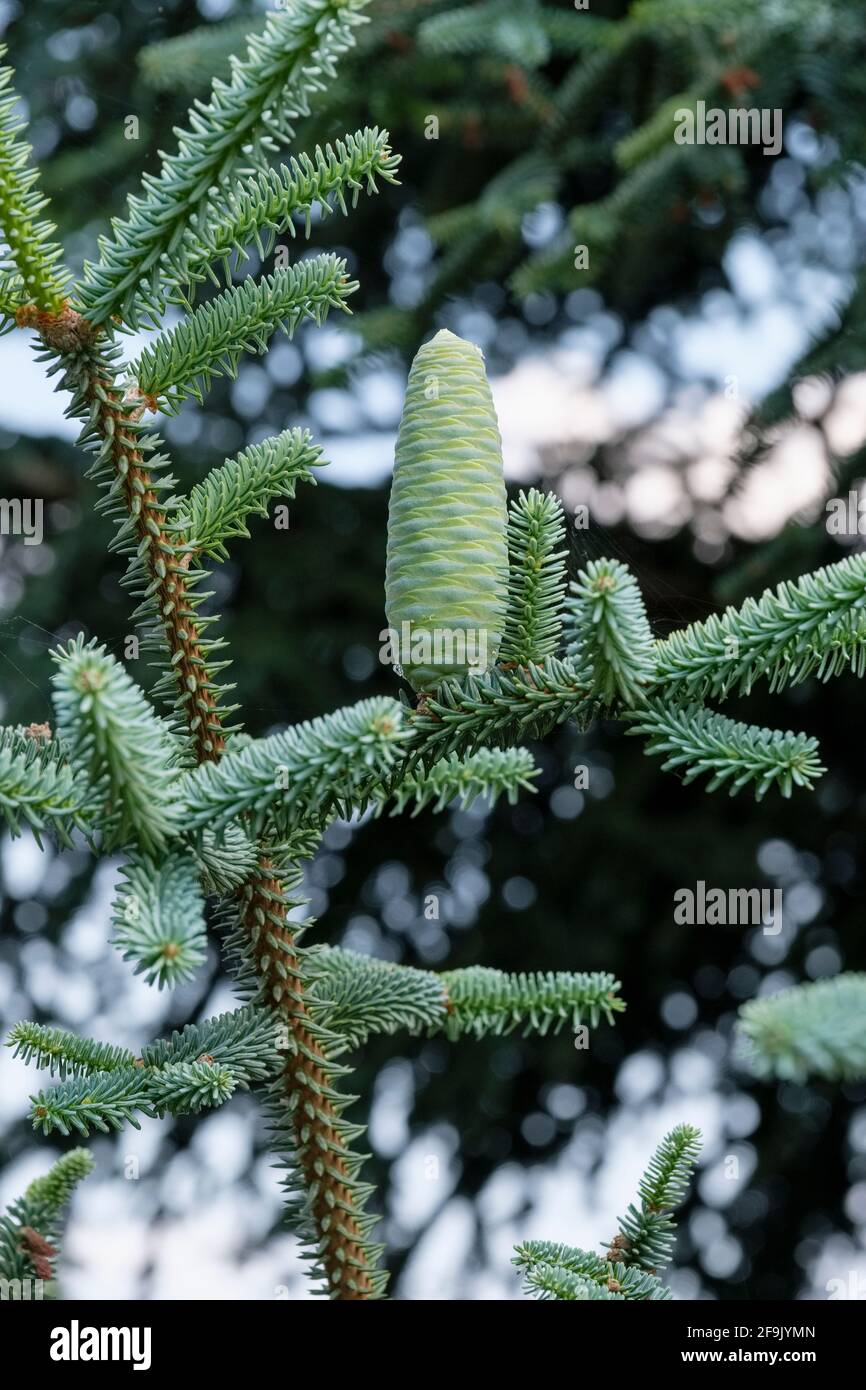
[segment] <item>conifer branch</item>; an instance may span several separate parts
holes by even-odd
[[[244,1088],[271,1075],[279,1064],[276,1027],[272,1014],[267,1010],[250,1005],[174,1031],[170,1038],[157,1040],[143,1048],[139,1058],[126,1048],[81,1037],[65,1030],[23,1020],[14,1026],[6,1042],[15,1056],[40,1068],[47,1068],[52,1076],[57,1072],[61,1080],[76,1077],[144,1069],[146,1078],[154,1071],[172,1068],[169,1091],[175,1091],[178,1078],[183,1082],[187,1074],[178,1070],[181,1065],[200,1063],[230,1071],[234,1085]]]
[[[304,236],[309,237],[314,207],[325,217],[336,205],[345,216],[348,212],[347,197],[354,209],[364,189],[369,195],[378,192],[376,178],[396,184],[395,170],[400,158],[390,151],[387,131],[365,128],[314,151],[312,158],[305,154],[290,158],[288,164],[258,174],[225,193],[225,205],[212,213],[208,220],[188,229],[165,277],[167,285],[176,287],[167,297],[187,305],[193,286],[209,278],[215,285],[220,283],[215,267],[221,266],[225,285],[231,282],[233,258],[246,259],[248,248],[254,245],[263,263],[271,253],[276,238],[286,232],[295,238],[297,218],[304,218]]]
[[[246,523],[250,515],[268,516],[268,502],[278,497],[294,498],[297,482],[316,482],[312,469],[321,466],[321,448],[313,444],[309,431],[295,428],[287,430],[245,450],[236,457],[213,469],[182,501],[172,523],[187,538],[190,549],[221,560],[227,558],[226,542],[233,537],[250,538]]]
[[[208,222],[207,206],[241,163],[260,165],[266,154],[292,140],[294,119],[308,111],[308,97],[334,75],[336,58],[351,45],[353,28],[363,19],[359,12],[367,0],[298,0],[291,12],[271,15],[261,35],[250,34],[246,56],[233,61],[230,81],[215,80],[209,102],[196,101],[191,111],[189,129],[178,132],[178,152],[164,156],[159,176],[143,178],[144,196],[130,196],[127,219],[115,219],[111,237],[101,239],[99,261],[87,265],[80,297],[88,320],[103,324],[116,314],[135,327],[142,309],[159,315],[159,280],[162,263],[170,267],[183,232],[199,213],[202,226]]]
[[[15,1200],[0,1217],[0,1279],[23,1282],[18,1297],[35,1297],[24,1281],[33,1279],[49,1281],[53,1278],[58,1249],[60,1217],[75,1188],[93,1170],[93,1161],[89,1152],[82,1147],[68,1151],[52,1165],[49,1172],[30,1183],[22,1197]]]
[[[270,816],[284,829],[308,818],[323,825],[333,813],[351,815],[353,809],[364,805],[372,788],[384,782],[404,751],[409,735],[400,703],[385,697],[375,697],[263,739],[254,740],[236,752],[229,750],[218,764],[203,764],[183,777],[178,788],[184,823],[190,829],[218,826],[248,811],[258,833]]]
[[[136,974],[144,973],[147,983],[173,987],[191,978],[206,958],[206,931],[203,900],[194,861],[185,851],[179,851],[160,862],[142,853],[132,857],[120,868],[124,881],[120,883],[112,912],[113,941],[126,959],[136,962]]]
[[[803,1083],[812,1077],[835,1082],[852,1082],[866,1079],[866,973],[845,973],[837,977],[798,986],[746,1002],[739,1012],[739,1032],[745,1045],[743,1049],[749,1066],[761,1078]]]
[[[607,707],[619,698],[627,707],[641,702],[653,675],[653,640],[640,591],[627,566],[615,560],[601,559],[590,562],[570,587],[566,619],[567,655],[593,671],[593,691]]]
[[[683,1123],[667,1134],[656,1150],[639,1184],[639,1205],[630,1204],[624,1217],[619,1219],[619,1236],[614,1238],[611,1248],[622,1263],[656,1273],[671,1262],[675,1239],[675,1224],[670,1214],[684,1201],[701,1146],[699,1129]]]
[[[425,772],[416,772],[397,782],[393,792],[392,816],[400,814],[414,801],[413,817],[429,806],[435,812],[439,812],[456,799],[463,809],[479,797],[485,798],[491,807],[503,793],[511,804],[516,803],[520,790],[535,791],[531,781],[540,774],[529,751],[523,748],[497,749],[482,749],[461,759],[454,753],[435,763]],[[387,798],[383,792],[381,806],[387,805]]]
[[[270,335],[279,327],[291,338],[299,322],[308,317],[320,326],[332,307],[346,311],[345,299],[357,289],[357,282],[348,280],[345,260],[324,254],[279,270],[259,280],[249,278],[237,287],[230,288],[196,310],[173,330],[162,332],[153,344],[145,348],[131,371],[144,398],[173,414],[185,398],[201,401],[213,377],[235,376],[243,352],[265,352]]]
[[[444,1032],[452,1041],[465,1036],[505,1035],[521,1027],[524,1035],[558,1033],[565,1024],[576,1030],[586,1017],[593,1028],[604,1018],[610,1025],[626,1005],[619,995],[620,984],[610,973],[539,972],[516,975],[480,966],[441,973],[420,970],[338,948],[314,947],[303,951],[304,971],[315,1016],[343,1039],[340,1051],[360,1045],[370,1035],[404,1030],[411,1034]]]
[[[203,1109],[217,1107],[230,1098],[236,1087],[238,1081],[230,1069],[209,1058],[170,1064],[151,1073],[145,1073],[149,1080],[153,1107],[157,1116],[167,1113],[175,1115],[199,1113]]]
[[[516,1247],[513,1262],[525,1275],[525,1292],[542,1300],[571,1301],[601,1301],[670,1300],[671,1293],[656,1276],[672,1259],[676,1227],[670,1213],[684,1201],[700,1148],[700,1131],[684,1123],[668,1133],[656,1150],[639,1185],[638,1206],[631,1204],[605,1256],[570,1246],[546,1241],[530,1241]]]
[[[592,708],[591,689],[586,676],[577,670],[572,662],[549,657],[543,667],[532,663],[516,671],[494,670],[483,677],[471,675],[461,681],[449,679],[441,685],[435,696],[426,696],[411,717],[412,734],[411,753],[425,762],[485,745],[506,746],[523,737],[537,737],[570,718],[589,714]]]
[[[669,1301],[672,1297],[671,1291],[654,1275],[640,1268],[603,1258],[596,1253],[553,1242],[536,1240],[526,1242],[515,1248],[515,1256],[512,1261],[524,1274],[524,1292],[541,1300],[572,1301]]]
[[[151,1104],[145,1080],[139,1069],[132,1067],[124,1070],[76,1077],[62,1082],[49,1091],[43,1091],[31,1096],[30,1117],[34,1128],[46,1135],[56,1131],[66,1136],[75,1131],[87,1138],[93,1128],[102,1133],[122,1129],[127,1122],[140,1129],[137,1112],[153,1119],[155,1112]]]
[[[359,1047],[369,1036],[406,1031],[410,1036],[441,1029],[447,1017],[448,997],[442,977],[434,973],[368,957],[340,948],[318,946],[302,950],[308,1005],[315,1019],[341,1041],[331,1048],[331,1056]]]
[[[424,19],[418,28],[418,41],[423,50],[438,54],[466,54],[496,52],[499,56],[533,67],[542,65],[550,56],[549,45],[539,6],[523,3],[515,4],[513,0],[482,0],[481,4],[460,5]]]
[[[524,1035],[534,1031],[543,1036],[549,1032],[557,1033],[565,1026],[577,1030],[587,1019],[591,1027],[597,1027],[602,1018],[610,1025],[615,1021],[615,1014],[625,1009],[625,1003],[619,996],[620,983],[609,973],[536,972],[511,974],[481,965],[443,973],[441,978],[448,995],[449,1006],[444,1032],[452,1038],[469,1035],[479,1038],[488,1034],[503,1035],[522,1027]]]
[[[526,1270],[523,1289],[526,1294],[541,1301],[625,1301],[625,1295],[614,1288],[612,1282],[597,1283],[575,1274],[567,1268],[540,1263],[532,1263]]]
[[[255,869],[259,855],[258,845],[245,832],[238,823],[229,822],[219,828],[204,827],[199,838],[191,847],[205,893],[223,894],[230,893],[237,889]]]
[[[81,1074],[88,1075],[94,1072],[107,1072],[131,1067],[136,1060],[130,1049],[81,1037],[69,1031],[23,1020],[14,1026],[7,1040],[7,1046],[13,1047],[13,1057],[21,1057],[25,1063],[48,1069],[52,1076],[57,1072],[61,1079]]]
[[[25,123],[14,115],[17,98],[11,86],[13,70],[0,62],[0,229],[7,249],[0,253],[0,275],[2,279],[2,301],[0,315],[13,318],[16,309],[31,303],[40,311],[57,312],[63,305],[70,277],[61,262],[62,248],[51,239],[56,229],[53,223],[40,218],[49,201],[37,191],[38,171],[29,167],[31,147],[19,138]],[[6,55],[6,46],[0,46],[0,61]]]
[[[132,524],[127,533],[139,525],[150,584],[144,595],[154,594],[156,610],[164,622],[174,670],[177,674],[199,758],[219,758],[223,747],[221,723],[204,658],[205,654],[186,589],[184,570],[188,567],[181,536],[168,534],[151,475],[141,465],[137,424],[143,402],[135,394],[127,407],[113,390],[113,370],[94,369],[95,351],[89,351],[83,371],[67,350],[67,374],[83,407],[89,410],[92,431],[100,446],[100,463],[109,463],[109,492],[120,493]],[[350,1130],[340,1119],[339,1111],[346,1102],[323,1096],[315,1071],[311,1079],[321,1110],[333,1112],[324,1129],[345,1149],[345,1157],[337,1156],[337,1174],[343,1173],[343,1185],[335,1179],[328,1192],[332,1202],[321,1209],[315,1192],[306,1191],[305,1205],[317,1230],[322,1269],[335,1296],[358,1298],[376,1296],[385,1277],[375,1271],[377,1252],[367,1239],[371,1221],[362,1214],[366,1193],[355,1177],[357,1162],[345,1147]],[[319,1168],[318,1147],[309,1152],[302,1132],[293,1136],[298,1142],[301,1169],[310,1182]],[[283,1122],[298,1100],[292,1085],[281,1093],[279,1112]],[[278,922],[286,920],[282,898],[270,906]],[[58,333],[51,324],[45,341],[56,349]],[[117,449],[115,423],[120,419],[126,428]],[[267,860],[261,862],[258,874],[268,881]],[[302,1044],[306,1035],[302,1021],[296,1031]],[[192,703],[185,694],[188,686],[195,692]],[[329,1065],[322,1051],[320,1067]],[[341,1219],[334,1225],[334,1210]]]
[[[56,1215],[71,1198],[76,1186],[88,1176],[93,1169],[93,1160],[88,1151],[80,1147],[68,1151],[55,1162],[46,1174],[33,1180],[26,1190],[26,1200],[43,1208],[47,1215]]]
[[[753,787],[756,800],[760,800],[772,785],[787,799],[795,786],[810,789],[825,770],[819,760],[817,740],[801,733],[783,732],[737,722],[696,704],[670,707],[660,699],[652,699],[634,714],[629,733],[648,737],[646,754],[669,754],[661,768],[666,771],[684,770],[683,781],[685,785],[705,774],[711,774],[706,789],[709,793],[725,785],[732,796],[747,786]]]
[[[139,1060],[126,1050],[80,1038],[57,1029],[46,1029],[33,1024],[19,1024],[8,1041],[27,1059],[71,1077],[53,1088],[31,1097],[33,1127],[68,1134],[74,1129],[85,1135],[93,1128],[105,1133],[129,1123],[139,1128],[138,1115],[187,1114],[224,1103],[236,1089],[271,1076],[279,1064],[275,1023],[268,1011],[251,1006],[188,1027],[145,1048]]]
[[[230,1071],[237,1086],[243,1087],[267,1078],[276,1070],[280,1062],[276,1024],[271,1011],[254,1005],[247,1006],[174,1031],[170,1038],[153,1042],[142,1049],[141,1058],[145,1066],[156,1068],[198,1061],[203,1057]]]
[[[798,683],[813,673],[825,680],[849,667],[862,675],[866,654],[866,554],[858,553],[792,582],[787,581],[742,605],[673,633],[655,646],[656,678],[666,691],[680,698],[723,697],[732,692],[748,693],[759,679],[766,678],[774,691]]]
[[[555,494],[531,489],[527,495],[523,490],[509,508],[508,531],[509,570],[508,599],[503,637],[499,657],[501,663],[523,666],[533,663],[541,664],[558,650],[562,621],[562,611],[566,585],[567,553],[560,548],[566,535],[561,504]]]
[[[74,776],[71,766],[64,761],[57,745],[24,737],[14,728],[0,729],[0,813],[13,836],[19,835],[26,825],[37,839],[46,831],[52,833],[61,845],[70,846],[72,828],[86,830],[93,806],[87,786]]]
[[[595,202],[580,204],[568,212],[566,229],[551,244],[531,254],[512,274],[509,284],[513,294],[522,299],[535,292],[567,291],[574,279],[574,243],[590,245],[597,249],[592,272],[583,272],[590,281],[596,278],[619,241],[623,230],[648,205],[672,202],[677,196],[688,196],[700,176],[705,186],[712,187],[713,175],[719,183],[730,178],[731,163],[740,161],[734,148],[725,152],[728,158],[701,164],[700,173],[692,167],[697,161],[693,148],[671,142],[624,175],[610,195]],[[569,94],[569,105],[585,100],[587,94],[606,82],[617,65],[618,55],[615,48],[595,55],[582,74],[579,68],[575,76],[585,81],[574,83]],[[565,133],[552,122],[548,138],[553,143]]]
[[[121,1129],[128,1123],[140,1129],[139,1114],[152,1119],[168,1113],[175,1115],[197,1113],[206,1108],[218,1106],[230,1098],[237,1084],[229,1069],[209,1061],[174,1063],[156,1070],[135,1066],[125,1069],[74,1077],[31,1097],[33,1127],[46,1135],[55,1131],[68,1135],[74,1130],[86,1137],[92,1128],[103,1133]]]
[[[174,754],[168,732],[130,677],[95,639],[86,644],[80,636],[53,654],[58,668],[53,679],[58,734],[73,773],[99,795],[99,821],[109,847],[137,840],[146,852],[159,851],[178,829],[173,786],[175,774],[171,764]]]
[[[0,310],[39,333],[94,450],[104,509],[122,520],[113,548],[131,558],[126,581],[141,601],[136,615],[168,661],[157,691],[174,699],[175,717],[163,722],[103,650],[77,643],[59,656],[60,737],[51,751],[23,749],[18,733],[0,735],[0,807],[13,827],[104,829],[106,844],[133,846],[119,902],[121,945],[160,984],[187,976],[205,952],[203,891],[234,895],[236,918],[232,942],[253,1001],[239,1012],[192,1026],[144,1049],[142,1056],[36,1024],[19,1024],[11,1040],[17,1054],[60,1073],[60,1085],[34,1098],[34,1121],[46,1130],[110,1130],[142,1114],[194,1112],[278,1071],[269,1093],[276,1132],[320,1275],[333,1298],[377,1298],[385,1288],[355,1142],[363,1131],[345,1119],[342,1054],[375,1032],[443,1033],[452,1037],[612,1022],[623,1006],[614,976],[541,973],[510,976],[481,966],[437,975],[324,948],[302,949],[297,859],[312,852],[328,819],[394,804],[397,811],[531,789],[533,760],[514,743],[573,717],[584,722],[601,704],[690,779],[707,771],[713,786],[808,787],[821,772],[814,740],[729,722],[690,700],[749,687],[763,674],[774,687],[866,667],[866,564],[860,556],[654,644],[639,591],[626,567],[607,560],[588,566],[572,590],[570,660],[556,658],[564,580],[559,505],[535,492],[511,509],[509,605],[501,649],[506,519],[495,414],[488,400],[464,429],[460,376],[471,361],[479,389],[483,373],[474,350],[443,332],[430,350],[441,359],[437,459],[452,466],[428,493],[430,412],[417,372],[404,462],[416,466],[421,489],[404,498],[388,560],[419,584],[422,615],[431,585],[450,600],[489,601],[500,669],[467,677],[464,662],[440,686],[416,672],[420,703],[374,700],[259,741],[235,740],[217,678],[220,642],[209,639],[201,557],[225,558],[230,538],[247,534],[246,519],[312,476],[319,453],[298,430],[246,451],[181,498],[143,414],[200,394],[212,376],[235,370],[242,351],[260,350],[280,317],[320,316],[352,291],[334,258],[318,258],[220,296],[156,343],[126,379],[109,321],[135,323],[256,247],[261,256],[316,203],[324,214],[394,170],[386,138],[371,130],[268,173],[267,160],[349,40],[364,0],[295,0],[292,14],[269,19],[247,56],[191,115],[189,129],[87,270],[78,313],[60,296],[26,295],[21,266],[0,267]],[[507,239],[574,156],[552,157],[569,105],[609,74],[621,29],[497,0],[433,19],[420,48],[514,54],[530,101],[547,106],[549,160],[512,162],[485,207],[462,209],[439,229],[453,250],[436,292],[505,226]],[[537,1242],[520,1250],[530,1292],[569,1301],[669,1297],[651,1271],[671,1255],[673,1220],[697,1152],[697,1131],[682,1125],[660,1147],[606,1257]],[[656,152],[661,119],[651,119],[614,152],[634,173],[609,200],[577,212],[608,237],[640,197],[692,162],[690,152]],[[812,1039],[797,1057],[775,1018],[762,1023],[763,1065],[847,1077],[842,1022],[831,1029],[810,993]],[[545,79],[528,71],[557,45],[603,58],[552,102]],[[37,1228],[28,1236],[19,1221],[12,1249],[35,1268],[56,1253]],[[34,225],[42,206],[25,174],[14,196],[44,253],[50,228]],[[848,1021],[861,1011],[861,984],[826,1001]],[[445,506],[459,539],[444,561],[437,520]],[[478,502],[477,547],[466,547],[465,504]],[[466,486],[466,459],[488,464],[484,484]],[[0,92],[0,184],[8,153]],[[68,804],[64,769],[81,789],[81,803]]]

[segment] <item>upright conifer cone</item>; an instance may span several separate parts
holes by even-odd
[[[433,693],[445,678],[492,666],[496,659],[502,637],[507,591],[507,513],[499,429],[481,352],[476,346],[443,329],[418,351],[412,364],[398,437],[389,512],[386,576],[386,609],[388,624],[400,643],[398,657],[403,673],[417,691]]]

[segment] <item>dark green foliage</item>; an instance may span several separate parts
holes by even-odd
[[[87,1074],[96,1071],[112,1071],[132,1066],[135,1060],[133,1054],[125,1048],[80,1037],[65,1030],[23,1021],[11,1030],[6,1044],[14,1049],[13,1055],[40,1068],[48,1068],[52,1076],[56,1070],[62,1080],[68,1075]]]
[[[517,1247],[513,1263],[524,1273],[524,1292],[543,1301],[669,1301],[672,1293],[654,1275],[638,1268],[603,1258],[597,1254],[569,1246],[545,1241],[531,1241]]]
[[[320,325],[331,308],[345,308],[344,301],[358,286],[347,278],[344,261],[334,256],[320,256],[277,271],[258,281],[248,277],[240,287],[229,289],[195,311],[175,329],[162,333],[153,345],[146,347],[132,370],[142,393],[168,411],[174,411],[186,397],[201,401],[213,378],[225,375],[235,376],[243,352],[263,353],[273,332],[280,327],[290,338],[298,325],[306,317]]]
[[[87,1149],[78,1148],[67,1151],[44,1175],[30,1183],[23,1196],[12,1203],[0,1217],[0,1279],[20,1282],[16,1287],[14,1283],[4,1290],[4,1298],[27,1300],[44,1296],[46,1289],[34,1293],[34,1280],[46,1283],[53,1278],[60,1215],[77,1185],[92,1171],[93,1161]],[[53,1291],[48,1282],[47,1295]]]
[[[408,734],[401,706],[395,701],[380,697],[248,744],[237,752],[229,752],[219,764],[206,763],[185,777],[180,788],[185,824],[191,829],[218,826],[249,810],[260,828],[270,813],[284,823],[314,820],[325,824],[333,814],[350,813],[353,806],[364,803],[371,789],[385,781],[404,749]]]
[[[671,1293],[656,1276],[670,1262],[674,1249],[675,1225],[670,1213],[683,1202],[700,1148],[700,1132],[692,1126],[683,1123],[667,1134],[654,1154],[639,1186],[639,1205],[630,1205],[604,1258],[595,1253],[547,1241],[531,1241],[517,1247],[513,1263],[524,1272],[526,1293],[542,1300],[571,1301],[595,1301],[670,1300]]]
[[[593,672],[593,693],[605,705],[611,705],[618,697],[626,706],[639,703],[652,679],[654,666],[653,641],[640,591],[626,565],[614,560],[591,561],[570,587],[566,620],[567,655]]]
[[[159,312],[158,283],[164,255],[171,267],[174,248],[193,217],[208,222],[214,205],[218,208],[228,180],[240,161],[262,164],[265,155],[292,138],[294,121],[307,111],[307,96],[321,85],[321,75],[333,75],[335,58],[347,47],[365,0],[306,0],[290,12],[271,15],[262,35],[251,35],[245,57],[233,63],[229,82],[215,81],[209,104],[198,104],[188,130],[180,132],[177,153],[164,157],[160,176],[143,178],[144,195],[130,199],[128,218],[114,223],[112,237],[100,240],[100,261],[87,267],[80,297],[90,320],[101,323],[119,312],[133,325],[141,309]],[[183,278],[184,265],[174,266]]]
[[[543,668],[532,664],[518,671],[495,670],[487,679],[471,676],[460,682],[445,682],[435,697],[430,697],[413,721],[413,741],[421,756],[436,758],[482,744],[506,745],[520,737],[537,736],[581,712],[589,713],[591,706],[589,686],[582,674],[571,662],[549,657]]]
[[[198,841],[192,848],[201,877],[202,888],[207,893],[225,894],[239,887],[254,870],[258,859],[257,845],[238,824],[231,822],[216,830],[208,827],[204,828]]]
[[[41,216],[48,202],[38,191],[38,171],[29,166],[30,147],[19,138],[25,124],[16,114],[17,97],[11,86],[13,69],[0,64],[0,222],[7,246],[0,254],[0,323],[14,317],[15,308],[32,303],[45,310],[57,310],[61,305],[70,278],[62,263],[62,248],[51,239],[57,228]],[[7,50],[0,45],[0,61]]]
[[[835,1082],[859,1081],[866,1077],[866,1029],[864,1025],[866,1002],[866,974],[846,973],[835,978],[807,984],[749,1001],[740,1010],[739,1028],[744,1045],[743,1051],[750,1067],[761,1078],[804,1083],[812,1077]]]
[[[464,808],[480,796],[492,805],[504,793],[511,804],[515,803],[521,790],[533,791],[532,779],[538,775],[531,754],[526,748],[483,749],[460,760],[455,753],[431,766],[427,772],[409,774],[398,784],[393,794],[392,815],[401,814],[411,803],[413,817],[429,806],[438,812],[457,799]]]
[[[519,1029],[525,1034],[558,1033],[565,1025],[576,1030],[587,1020],[594,1029],[603,1020],[611,1025],[626,1005],[619,995],[620,984],[611,974],[558,972],[514,974],[479,966],[436,974],[366,957],[347,950],[317,947],[306,951],[307,975],[313,986],[317,1015],[335,1033],[343,1035],[346,1046],[357,1046],[373,1033],[391,1033],[403,1028],[411,1034],[444,1032],[452,1041],[465,1036],[505,1035]]]
[[[590,975],[559,972],[512,975],[486,967],[478,966],[443,974],[452,1012],[446,1021],[446,1030],[452,1038],[466,1032],[480,1038],[488,1033],[503,1034],[521,1027],[524,1032],[559,1032],[564,1025],[577,1030],[586,1018],[594,1028],[602,1018],[612,1024],[615,1014],[625,1009],[625,1002],[618,996],[619,982],[611,975],[599,972]]]
[[[671,1214],[684,1200],[701,1145],[699,1131],[689,1124],[681,1124],[670,1132],[658,1147],[639,1185],[639,1205],[631,1204],[619,1223],[622,1240],[617,1247],[624,1263],[655,1273],[670,1263],[674,1249],[675,1227]]]
[[[142,1059],[146,1066],[159,1067],[182,1062],[193,1062],[205,1055],[221,1066],[228,1068],[238,1085],[244,1086],[267,1077],[278,1061],[275,1022],[268,1011],[248,1006],[174,1031],[169,1039],[156,1041],[142,1048]]]
[[[500,658],[501,662],[522,665],[541,662],[558,651],[562,622],[562,611],[566,582],[567,554],[561,547],[566,536],[561,505],[555,494],[543,494],[532,488],[528,494],[522,492],[509,509],[508,534],[509,566],[509,596]]]
[[[235,1079],[228,1069],[212,1063],[196,1061],[170,1065],[155,1071],[136,1067],[74,1078],[31,1097],[33,1126],[44,1134],[56,1131],[68,1136],[73,1130],[86,1137],[92,1128],[106,1134],[112,1129],[120,1130],[127,1122],[140,1129],[138,1114],[153,1117],[169,1112],[175,1114],[197,1113],[203,1109],[221,1104],[230,1097],[235,1087]]]
[[[433,972],[412,969],[337,948],[311,947],[305,953],[306,975],[310,985],[315,1015],[334,1035],[342,1038],[341,1050],[358,1047],[372,1034],[405,1031],[412,1035],[441,1028],[446,1019],[446,994],[443,980]]]
[[[68,1135],[73,1129],[86,1136],[92,1128],[104,1132],[121,1128],[127,1122],[139,1128],[138,1115],[187,1114],[224,1103],[236,1089],[271,1077],[279,1062],[275,1023],[268,1011],[249,1006],[187,1027],[145,1047],[137,1060],[126,1050],[81,1039],[64,1031],[22,1022],[8,1040],[28,1060],[74,1078],[32,1097],[32,1124],[46,1134],[56,1130]]]
[[[230,284],[233,259],[246,260],[247,248],[254,246],[263,262],[271,253],[276,238],[284,233],[296,236],[296,220],[302,216],[305,236],[309,237],[314,208],[324,217],[337,206],[345,216],[348,210],[347,197],[355,208],[361,192],[377,193],[376,177],[396,183],[394,171],[399,161],[390,151],[387,132],[366,128],[315,151],[312,158],[304,153],[276,169],[268,169],[227,192],[224,211],[212,221],[197,226],[194,234],[188,230],[182,250],[175,253],[170,279],[176,279],[178,290],[170,297],[187,304],[193,286],[209,278],[219,284],[216,268],[222,269],[224,283]]]
[[[132,857],[120,869],[123,876],[112,912],[113,940],[126,959],[136,962],[136,973],[143,973],[149,984],[173,986],[191,978],[206,957],[204,904],[195,864],[188,854],[181,850],[159,862],[143,854]]]
[[[80,638],[54,654],[58,669],[53,682],[58,735],[77,785],[91,788],[91,796],[98,804],[98,820],[109,848],[136,839],[145,852],[160,851],[177,826],[171,763],[175,755],[167,728],[158,720],[141,691],[110,654],[94,640],[87,644]]]
[[[69,831],[74,827],[85,828],[87,821],[87,787],[75,778],[73,769],[63,758],[56,744],[45,744],[41,739],[26,736],[15,729],[0,730],[0,811],[12,835],[18,835],[26,826],[37,836],[46,831],[53,833],[64,844],[70,844]]]
[[[635,722],[629,732],[647,737],[646,753],[667,755],[662,767],[666,771],[682,771],[685,785],[701,775],[708,775],[707,792],[726,786],[731,796],[748,786],[753,786],[756,799],[760,800],[773,785],[785,797],[789,797],[794,786],[810,789],[826,769],[820,764],[816,740],[803,734],[783,733],[737,722],[696,704],[671,708],[660,700],[651,700],[634,716]]]
[[[758,599],[750,598],[738,609],[729,607],[725,612],[677,632],[656,646],[656,678],[680,696],[723,697],[733,691],[748,693],[759,679],[767,679],[773,691],[802,682],[810,674],[825,679],[851,669],[862,675],[866,637],[866,556],[858,553],[764,594]]]
[[[293,498],[298,481],[315,483],[312,469],[322,465],[321,448],[313,443],[308,430],[290,429],[250,447],[211,471],[184,499],[172,522],[196,550],[222,561],[228,557],[226,542],[235,537],[250,538],[246,523],[251,515],[267,516],[269,501],[281,497]]]

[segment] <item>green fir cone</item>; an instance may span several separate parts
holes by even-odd
[[[386,576],[386,609],[389,639],[384,656],[393,660],[416,691],[432,694],[447,677],[458,677],[493,666],[500,647],[504,623],[508,572],[506,499],[498,424],[480,349],[444,329],[418,350],[411,368],[397,443],[389,512]]]

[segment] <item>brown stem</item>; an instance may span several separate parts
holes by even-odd
[[[168,530],[165,515],[138,446],[135,425],[154,403],[134,389],[123,395],[94,351],[91,368],[85,375],[84,399],[90,410],[96,409],[95,427],[111,457],[116,475],[121,479],[127,511],[134,520],[139,541],[146,543],[146,561],[150,580],[156,584],[155,597],[198,761],[217,760],[226,746],[211,679],[190,600],[186,575],[192,556],[184,537]],[[28,305],[17,312],[18,325],[36,328],[45,343],[62,357],[87,356],[99,343],[101,331],[68,306],[55,315]]]
[[[225,747],[225,739],[193,609],[190,603],[186,574],[192,556],[182,536],[167,531],[165,513],[160,507],[149,473],[136,446],[136,436],[127,426],[141,417],[147,404],[142,400],[129,411],[129,398],[122,399],[113,384],[95,377],[92,381],[92,397],[98,404],[100,434],[111,441],[116,470],[122,478],[127,512],[135,518],[139,539],[147,541],[147,561],[151,578],[157,582],[155,597],[199,763],[218,760]]]
[[[358,1224],[350,1179],[341,1152],[345,1145],[338,1128],[338,1114],[330,1097],[332,1086],[325,1055],[311,1025],[311,1018],[305,1000],[294,933],[288,922],[282,886],[271,860],[262,858],[258,875],[240,890],[243,923],[267,997],[287,1025],[292,1039],[279,1079],[290,1108],[298,1160],[309,1192],[314,1193],[311,1204],[316,1229],[325,1244],[322,1259],[331,1295],[343,1301],[365,1300],[374,1296],[362,1233]]]
[[[239,891],[242,901],[241,921],[252,942],[257,966],[265,979],[267,999],[285,1021],[292,1039],[281,1077],[295,1133],[299,1162],[311,1193],[314,1223],[326,1249],[323,1261],[332,1295],[342,1300],[362,1300],[375,1296],[345,1160],[340,1156],[344,1149],[324,1052],[310,1027],[294,940],[281,887],[272,861],[263,855],[256,872]],[[149,576],[157,583],[156,598],[199,762],[219,760],[226,744],[185,579],[191,553],[183,537],[166,529],[166,518],[137,445],[135,424],[155,403],[137,393],[123,397],[114,381],[95,368],[86,378],[86,403],[96,407],[96,429],[111,455],[129,515],[134,518],[139,539],[145,542]],[[62,356],[85,353],[98,342],[100,331],[69,307],[54,316],[34,308],[19,312],[19,325],[35,327],[46,343]],[[265,935],[275,935],[283,946],[282,965],[290,972],[291,987],[287,987],[266,950]]]

